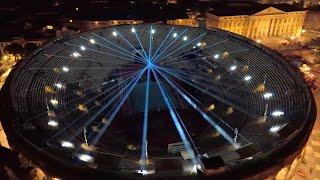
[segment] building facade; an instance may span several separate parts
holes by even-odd
[[[187,12],[187,18],[183,19],[179,19],[167,20],[167,24],[174,25],[190,26],[193,27],[199,27],[199,21],[197,17],[201,14],[197,12]]]
[[[167,24],[174,25],[180,25],[185,26],[198,27],[198,23],[197,19],[188,18],[186,19],[181,19],[167,20]]]
[[[320,22],[319,24],[320,16],[320,11],[308,11],[304,24],[304,29],[314,31],[320,31]]]
[[[233,15],[223,16],[215,15],[214,12],[207,12],[206,17],[206,25],[208,29],[214,28],[218,28],[236,33],[253,39],[257,38],[268,37],[300,37],[306,14],[306,11],[294,11],[286,12],[273,7],[269,7],[259,12],[255,13],[251,15]]]

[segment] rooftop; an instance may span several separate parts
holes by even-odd
[[[223,3],[208,3],[207,6],[208,12],[209,12],[218,16],[224,16],[245,15],[252,15],[270,7],[273,7],[282,11],[287,12],[300,11],[304,11],[304,9],[294,6],[287,4],[265,4],[253,3],[249,3],[245,2],[247,3],[227,3],[229,4]]]

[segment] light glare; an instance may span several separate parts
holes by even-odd
[[[244,77],[244,80],[247,81],[251,80],[252,77],[249,75],[248,75]]]
[[[272,111],[272,116],[278,117],[284,115],[284,112],[282,111],[274,111],[273,113]]]
[[[273,95],[273,94],[269,92],[265,92],[267,93],[264,93],[263,97],[266,99],[270,99]]]
[[[53,127],[57,127],[59,124],[57,121],[53,120],[49,120],[48,123],[48,125]]]
[[[274,126],[272,126],[269,130],[269,132],[274,133],[278,132],[280,130],[280,126],[278,125]]]
[[[176,38],[178,34],[177,33],[173,33],[173,37]]]
[[[94,160],[92,156],[85,154],[81,154],[77,157],[81,160],[87,162],[92,162]]]
[[[68,67],[64,67],[61,69],[65,72],[68,72],[69,70],[69,68]]]
[[[78,52],[74,52],[73,51],[72,56],[76,58],[81,56],[82,55]]]
[[[68,141],[61,141],[61,146],[67,148],[74,148],[74,144]]]
[[[91,44],[95,44],[96,43],[94,39],[90,39],[89,41]]]
[[[51,98],[50,103],[55,106],[58,105],[58,100],[54,99],[52,99]]]
[[[60,83],[56,83],[55,86],[58,88],[62,88],[64,86]]]
[[[238,67],[234,65],[230,67],[230,69],[231,71],[235,71],[237,68]]]

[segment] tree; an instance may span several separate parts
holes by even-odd
[[[22,45],[18,44],[12,44],[4,47],[4,52],[10,54],[19,55],[17,54],[22,55],[23,53],[23,49]]]

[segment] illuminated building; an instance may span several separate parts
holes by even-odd
[[[196,12],[188,12],[187,14],[187,18],[183,19],[179,19],[167,20],[167,24],[174,25],[180,25],[184,26],[197,27],[199,26],[199,22],[197,18],[197,16],[200,14]]]
[[[302,77],[277,53],[254,43],[246,38],[217,29],[210,30],[201,28],[156,24],[139,24],[109,27],[81,33],[73,36],[56,40],[39,49],[28,57],[18,62],[12,70],[0,92],[0,119],[11,147],[25,155],[27,159],[51,175],[64,179],[118,179],[140,177],[174,179],[189,178],[226,179],[264,179],[291,162],[302,149],[310,133],[315,119],[316,111],[313,96]]]
[[[300,37],[301,35],[302,28],[306,14],[306,11],[298,9],[290,5],[284,4],[280,4],[266,5],[251,3],[233,3],[235,4],[230,4],[219,7],[215,7],[207,12],[206,21],[206,25],[208,29],[214,28],[218,28],[236,33],[237,34],[245,36],[249,38],[274,37]]]

